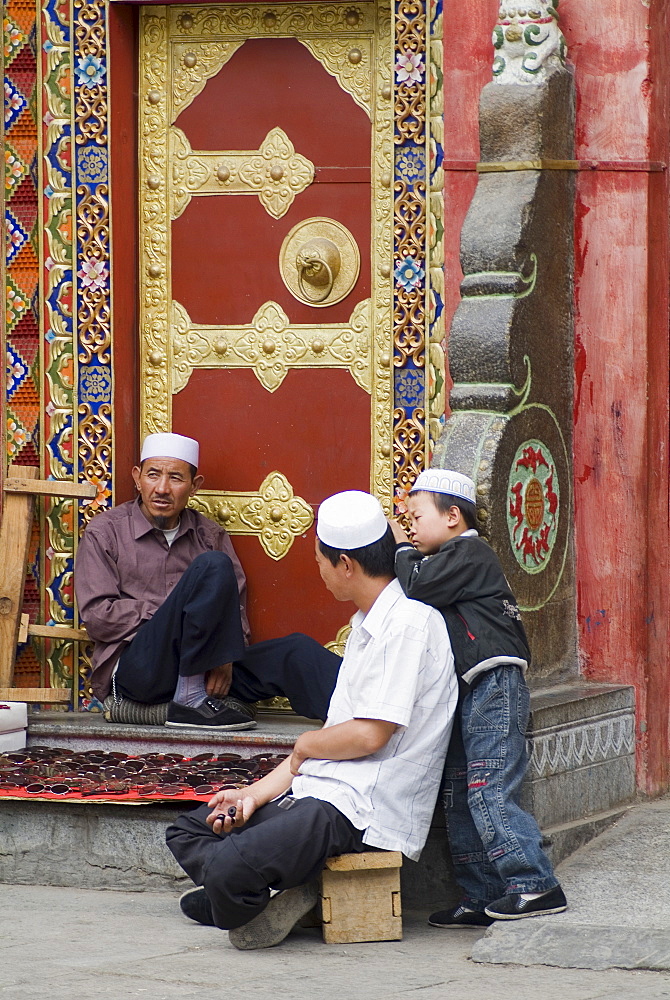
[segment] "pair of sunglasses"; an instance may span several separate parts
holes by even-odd
[[[70,793],[74,790],[71,786],[64,783],[57,783],[47,784],[39,782],[35,782],[25,786],[25,792],[32,794],[38,794],[46,792],[51,794],[62,795]]]

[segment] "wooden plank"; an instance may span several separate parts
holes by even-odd
[[[97,489],[92,483],[85,483],[81,484],[57,480],[31,480],[25,476],[19,477],[14,476],[5,480],[4,491],[8,493],[26,493],[34,495],[45,495],[61,497],[83,498],[92,499],[96,497]]]
[[[72,695],[70,688],[32,688],[0,687],[0,701],[39,702],[49,703],[60,702],[70,702]]]
[[[366,869],[397,868],[402,867],[402,853],[395,851],[372,851],[368,852],[347,854],[333,857],[326,860],[325,867],[332,871],[352,871]]]
[[[27,630],[27,634],[47,638],[54,640],[63,640],[68,639],[72,640],[85,641],[89,641],[88,632],[84,629],[78,629],[64,625],[48,625],[28,624]]]
[[[29,494],[6,494],[0,533],[0,688],[12,685],[14,663],[20,623],[21,606],[27,566],[34,500]],[[29,480],[38,478],[38,469],[15,465],[9,465],[9,477],[15,476]]]

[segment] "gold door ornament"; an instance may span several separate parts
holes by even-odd
[[[274,471],[265,478],[256,492],[242,493],[201,491],[191,499],[190,506],[222,525],[230,534],[247,535],[257,535],[266,554],[275,560],[279,560],[287,553],[296,537],[305,533],[313,525],[314,517],[312,509],[301,497],[296,497],[290,484],[280,472]]]
[[[256,195],[267,212],[275,219],[279,219],[288,211],[296,196],[307,188],[314,179],[314,166],[309,159],[296,152],[289,138],[281,128],[275,127],[269,132],[258,150],[242,151],[193,151],[185,134],[173,125],[170,130],[170,158],[172,166],[172,198],[170,208],[171,219],[178,219],[194,195],[212,195],[233,194]]]
[[[281,276],[287,288],[297,300],[315,307],[327,307],[344,299],[355,286],[360,270],[360,253],[354,237],[345,226],[333,219],[321,218],[310,218],[302,221],[292,228],[285,238],[280,250],[279,265]]]
[[[280,386],[290,368],[347,368],[358,385],[370,393],[371,374],[370,300],[364,300],[354,308],[348,324],[292,325],[280,305],[272,301],[262,304],[249,325],[221,327],[193,323],[183,306],[175,301],[172,305],[173,392],[177,393],[186,386],[194,368],[251,368],[262,385],[271,393]]]

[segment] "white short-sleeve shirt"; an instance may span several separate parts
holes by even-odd
[[[427,837],[439,788],[457,700],[458,690],[451,645],[443,618],[436,610],[406,597],[396,579],[385,588],[366,615],[359,612],[352,618],[352,628],[330,704],[325,728],[355,718],[378,719],[395,723],[399,726],[387,744],[375,754],[353,760],[339,761],[306,759],[292,785],[292,794],[298,798],[310,796],[332,803],[360,830],[364,830],[364,843],[388,850],[399,850],[412,860],[417,860]]]

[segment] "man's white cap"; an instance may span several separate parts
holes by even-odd
[[[476,505],[475,484],[469,477],[454,471],[431,468],[420,473],[411,489],[410,494],[418,490],[452,495]]]
[[[160,457],[177,459],[189,463],[197,468],[199,463],[199,443],[194,439],[174,433],[156,433],[146,436],[142,448],[140,461]]]
[[[361,491],[345,491],[332,496],[322,502],[318,512],[316,532],[318,537],[324,544],[340,550],[350,550],[362,547],[379,540],[386,532],[388,523],[380,503],[374,496]]]

